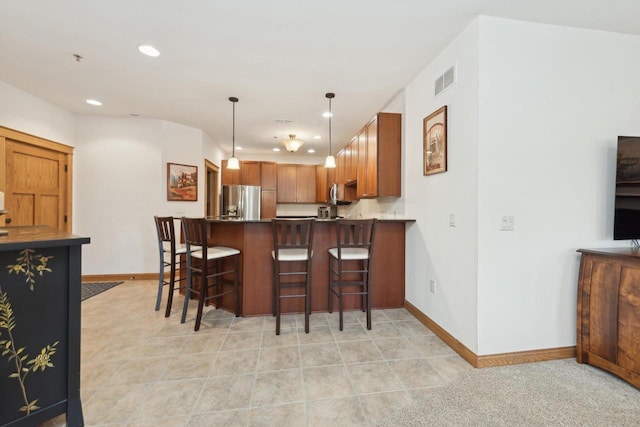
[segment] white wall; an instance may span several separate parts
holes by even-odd
[[[409,229],[407,240],[407,299],[475,353],[483,355],[575,345],[576,288],[579,263],[577,248],[628,245],[612,241],[612,231],[616,141],[618,134],[639,135],[640,94],[640,37],[484,17],[479,17],[405,88],[405,186],[406,216],[418,220]],[[421,119],[445,103],[449,113],[449,171],[428,177],[421,177]],[[432,93],[434,78],[455,62],[457,66],[458,82],[434,100]],[[499,230],[502,215],[515,216],[515,231],[509,232]],[[449,227],[449,213],[457,214],[457,227]],[[437,280],[436,294],[429,293],[428,280]]]
[[[479,355],[575,345],[576,292],[579,263],[577,248],[627,245],[629,242],[612,242],[612,231],[616,148],[617,135],[640,135],[640,37],[483,17],[480,26],[480,109],[478,281]],[[501,215],[515,215],[515,232],[498,231]]]
[[[156,234],[153,219],[153,215],[200,216],[204,215],[204,170],[205,144],[209,145],[201,130],[164,121],[133,118],[114,118],[91,116],[79,116],[77,120],[75,186],[75,233],[91,237],[91,244],[83,249],[83,275],[137,273],[152,273],[157,271],[158,255]],[[199,191],[197,202],[185,202],[167,201],[166,184],[167,162],[194,165],[198,166]]]
[[[75,145],[74,137],[75,131],[75,116],[68,112],[40,98],[34,96],[4,82],[0,80],[0,126],[6,127],[71,146]]]
[[[404,141],[404,194],[406,217],[416,219],[415,224],[408,226],[406,254],[406,299],[473,351],[477,350],[477,236],[478,194],[477,184],[478,164],[478,35],[479,27],[477,19],[466,29],[430,64],[405,88]],[[423,177],[423,118],[444,105],[448,107],[448,172]],[[437,97],[433,95],[435,79],[453,64],[457,66],[457,82]],[[436,291],[433,295],[429,290],[429,280],[436,280]],[[449,217],[452,213],[456,215],[456,227],[449,227]]]

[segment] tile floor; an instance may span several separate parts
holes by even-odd
[[[156,281],[131,281],[82,302],[82,342],[81,391],[86,426],[372,426],[383,417],[402,408],[431,388],[443,386],[471,367],[404,309],[374,310],[372,331],[366,331],[364,312],[346,312],[344,332],[338,331],[338,314],[312,313],[310,334],[304,334],[304,317],[299,315],[283,316],[281,336],[275,336],[275,321],[273,317],[235,318],[226,311],[206,307],[200,331],[193,331],[196,304],[192,301],[186,324],[179,323],[183,297],[177,294],[172,316],[164,318],[164,305],[159,312],[154,312]],[[60,417],[45,424],[51,426],[64,424],[64,419]]]

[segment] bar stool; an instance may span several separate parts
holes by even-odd
[[[185,279],[182,277],[176,278],[176,266],[182,267],[181,258],[175,258],[186,254],[186,247],[176,243],[174,220],[173,216],[165,217],[154,216],[158,239],[159,255],[159,275],[158,290],[156,302],[155,311],[159,311],[161,303],[163,290],[165,286],[169,287],[167,302],[165,313],[165,317],[169,317],[171,310],[176,281],[180,282]],[[170,275],[167,281],[165,277],[165,270],[168,266],[170,270]],[[180,285],[177,289],[184,289]]]
[[[205,218],[190,218],[182,217],[182,225],[186,246],[187,268],[185,298],[182,314],[181,323],[185,323],[189,301],[193,295],[198,297],[198,307],[194,330],[199,331],[204,304],[211,300],[215,300],[216,309],[220,304],[220,299],[227,294],[235,294],[235,316],[240,317],[240,299],[238,281],[238,260],[240,251],[236,249],[222,246],[207,247],[207,228]],[[193,286],[194,276],[199,279],[197,288]],[[213,285],[215,289],[214,293],[209,296],[209,288]],[[233,280],[224,277],[233,274]],[[225,286],[232,289],[225,290]],[[214,283],[209,283],[212,278]]]
[[[371,260],[377,219],[356,220],[337,219],[335,223],[336,228],[337,246],[329,249],[329,296],[328,311],[332,314],[333,306],[333,295],[337,296],[339,307],[339,330],[343,331],[343,295],[362,295],[362,311],[366,311],[367,329],[371,331],[371,310],[370,287]],[[347,292],[343,291],[345,287],[349,289],[356,288]]]
[[[276,318],[276,335],[280,335],[281,300],[289,298],[305,298],[305,332],[309,334],[309,318],[311,311],[311,283],[312,273],[311,266],[313,238],[313,232],[315,220],[311,219],[272,219],[273,243],[275,248],[272,252],[273,270],[273,304],[272,308],[273,314]],[[284,289],[302,288],[301,293],[282,292]],[[294,263],[293,267],[281,269],[283,263]],[[281,281],[286,276],[294,277],[293,281]]]

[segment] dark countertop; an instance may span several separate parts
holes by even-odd
[[[270,223],[271,219],[248,220],[234,219],[221,219],[217,217],[208,217],[205,219],[209,222],[218,223]],[[283,220],[287,218],[292,219],[296,218],[299,219],[313,218],[318,222],[335,222],[337,218],[329,219],[319,219],[315,217],[311,216],[287,216],[285,217],[281,217]],[[415,219],[404,218],[400,218],[384,219],[378,218],[378,222],[415,222]]]
[[[9,233],[0,237],[0,251],[6,251],[26,248],[27,246],[31,248],[57,246],[66,246],[91,243],[89,237],[82,237],[47,226],[26,226],[4,227],[0,229]]]

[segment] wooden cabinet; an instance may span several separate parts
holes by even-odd
[[[274,162],[261,162],[261,219],[269,219],[276,216],[277,208],[277,164]]]
[[[401,114],[393,113],[378,113],[365,127],[364,131],[359,135],[358,142],[359,149],[358,192],[358,198],[387,197],[401,197]]]
[[[239,169],[236,170],[232,169],[228,169],[228,160],[222,160],[221,165],[222,163],[221,184],[224,185],[241,185],[241,179],[242,163]]]
[[[242,185],[261,186],[261,162],[257,161],[241,161],[240,172],[240,181]]]
[[[577,362],[593,365],[608,371],[640,388],[640,251],[624,248],[613,249],[581,250],[581,258],[578,288],[577,314]]]
[[[277,164],[274,162],[261,162],[261,185],[263,191],[270,190],[277,191]]]
[[[316,199],[316,166],[314,165],[279,164],[277,168],[277,203],[315,203]]]
[[[266,219],[275,217],[276,213],[276,193],[277,187],[276,166],[276,162],[244,161],[240,161],[240,170],[230,170],[227,168],[228,160],[222,160],[222,185],[244,185],[261,186],[261,218]]]
[[[323,166],[325,165],[316,165],[316,203],[327,203],[329,200],[329,190],[330,186],[328,183],[328,169]]]
[[[240,169],[236,170],[231,170],[227,168],[228,162],[227,160],[222,160],[222,175],[221,179],[222,185],[248,185],[261,186],[261,162],[257,161],[240,161]]]
[[[316,165],[316,203],[326,203],[330,202],[330,190],[333,184],[337,183],[336,178],[336,168],[325,168],[323,163],[322,165]]]
[[[358,157],[358,136],[355,136],[350,142],[346,148],[345,169],[345,176],[346,184],[354,183],[357,179]]]

